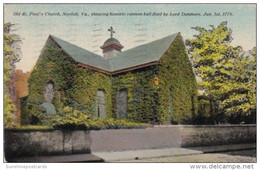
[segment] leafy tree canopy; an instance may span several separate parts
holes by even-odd
[[[6,127],[10,127],[14,125],[13,122],[13,118],[14,106],[12,101],[9,96],[8,86],[12,75],[15,69],[15,63],[19,62],[21,57],[20,50],[20,46],[21,40],[19,36],[11,33],[13,24],[9,23],[5,23],[4,26],[4,126]]]
[[[223,22],[216,27],[212,26],[208,30],[199,26],[192,28],[199,32],[197,35],[194,35],[195,39],[189,39],[185,42],[188,45],[191,56],[192,63],[196,74],[202,80],[199,84],[200,88],[204,90],[205,95],[209,97],[211,101],[211,113],[216,116],[218,114],[223,114],[227,116],[234,115],[249,115],[255,112],[256,104],[256,51],[254,49],[248,53],[244,52],[241,46],[234,47],[230,44],[232,41],[232,30],[227,27],[227,22]]]

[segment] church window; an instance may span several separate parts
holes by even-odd
[[[116,100],[117,112],[118,118],[122,119],[126,119],[127,117],[127,90],[125,89],[120,89],[122,90],[118,91]]]
[[[44,90],[44,94],[45,102],[44,102],[41,104],[43,113],[50,114],[56,114],[55,106],[52,103],[54,96],[54,83],[52,82],[48,82],[45,86]]]
[[[54,84],[52,82],[48,82],[45,86],[44,91],[44,97],[46,102],[50,102],[51,103],[53,99],[54,95]]]
[[[106,118],[104,117],[106,117],[106,102],[105,97],[106,95],[104,90],[99,90],[97,91],[96,100],[96,117]]]

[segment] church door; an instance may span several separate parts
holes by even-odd
[[[118,118],[122,119],[126,119],[127,117],[127,91],[125,90],[120,90],[117,94],[117,101],[116,99],[117,110]]]
[[[106,106],[105,95],[105,91],[101,90],[98,90],[97,92],[96,107],[96,116],[98,117],[105,118],[106,116]]]

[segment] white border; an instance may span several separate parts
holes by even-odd
[[[96,163],[92,163],[84,164],[80,163],[72,164],[61,164],[53,163],[51,164],[44,164],[50,169],[57,169],[61,168],[70,169],[89,169],[93,170],[98,169],[111,169],[115,170],[120,169],[128,170],[145,169],[161,169],[165,170],[169,169],[173,170],[174,169],[178,170],[179,169],[191,169],[189,163],[101,163],[103,164]],[[133,1],[125,0],[127,1],[117,0],[111,0],[107,1],[103,0],[87,0],[89,1],[81,0],[1,0],[0,16],[1,28],[1,33],[3,36],[3,4],[6,3],[182,3],[180,4],[189,3],[256,3],[258,8],[257,0],[198,0],[194,1],[190,0],[175,1],[167,0],[137,0]],[[1,100],[0,106],[0,110],[2,115],[0,115],[1,128],[0,133],[0,139],[1,143],[0,150],[0,169],[6,169],[6,163],[3,163],[3,121],[3,100]],[[0,46],[1,56],[0,70],[3,70],[3,52],[2,54],[3,48],[3,38],[0,39],[2,45]],[[3,71],[0,75],[1,84],[0,85],[1,90],[0,95],[1,99],[3,99]],[[254,164],[254,169],[259,169],[259,163]],[[258,27],[259,13],[257,9],[257,29]],[[211,165],[211,163],[203,163],[205,165]],[[22,165],[35,165],[33,164],[19,164]],[[257,117],[257,122],[259,122],[259,114]],[[20,165],[18,164],[12,164],[8,163],[8,165]],[[259,66],[259,60],[257,60],[257,66]],[[257,96],[259,96],[259,90],[257,90]],[[259,106],[259,100],[257,100],[257,106]],[[257,41],[259,38],[259,34],[257,34]],[[259,75],[259,68],[257,71],[257,75]],[[195,163],[200,166],[202,163]],[[257,125],[257,131],[259,131],[259,127]],[[258,151],[257,149],[257,155],[260,155]],[[258,45],[256,50],[259,50]],[[259,144],[258,139],[256,144]],[[259,82],[256,86],[258,87]],[[38,164],[41,165],[43,164]],[[236,165],[238,164],[233,164]]]

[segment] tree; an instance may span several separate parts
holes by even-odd
[[[11,34],[12,27],[14,24],[9,23],[5,23],[4,26],[4,127],[10,127],[14,126],[13,118],[14,106],[13,102],[10,98],[10,96],[8,88],[12,74],[14,73],[15,67],[15,63],[20,61],[20,44],[21,40],[19,36],[15,34]]]
[[[250,122],[255,122],[256,106],[256,50],[255,48],[248,52],[244,52],[236,58],[233,62],[234,66],[230,73],[231,78],[226,82],[222,86],[225,95],[220,103],[220,107],[225,110],[225,114],[231,115],[232,119],[231,121],[238,123],[236,120],[239,120],[247,123],[248,121],[248,117],[253,119],[249,121]]]
[[[187,39],[186,44],[190,47],[189,50],[192,62],[195,72],[202,80],[199,84],[201,89],[203,89],[205,94],[210,99],[211,117],[217,122],[222,122],[232,115],[250,115],[256,107],[255,98],[256,100],[255,87],[256,81],[255,74],[256,67],[254,59],[248,60],[249,57],[245,56],[243,51],[240,46],[235,47],[231,46],[232,36],[232,30],[227,28],[227,22],[222,22],[218,27],[210,26],[212,28],[208,30],[199,26],[192,28],[199,32],[199,34],[194,36],[194,39]]]

